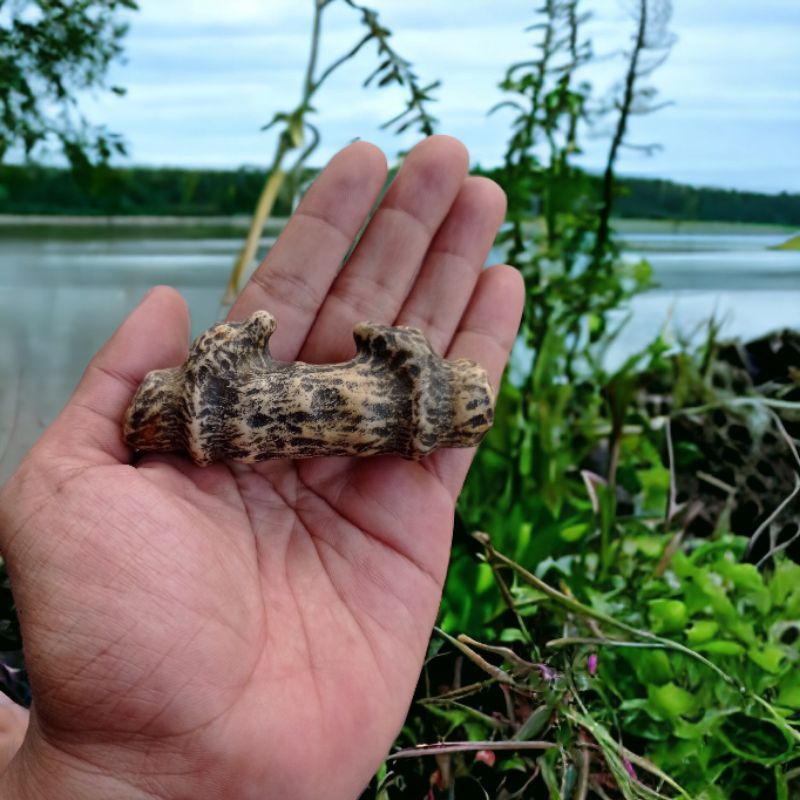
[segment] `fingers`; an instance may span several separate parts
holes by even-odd
[[[386,179],[386,160],[379,148],[364,142],[356,142],[337,154],[312,185],[265,260],[253,276],[232,308],[229,317],[240,320],[259,308],[269,310],[280,323],[270,342],[270,350],[276,358],[289,361],[295,358],[352,243],[375,204]]]
[[[92,463],[123,463],[129,460],[131,452],[121,439],[122,419],[136,389],[146,373],[153,369],[179,365],[185,360],[188,352],[189,320],[186,303],[176,291],[167,287],[156,287],[148,293],[89,364],[77,388],[61,414],[45,436],[49,445],[61,454],[82,457]]]
[[[396,320],[396,324],[414,327],[423,330],[435,350],[441,354],[446,351],[471,297],[505,213],[505,195],[497,184],[485,178],[468,177],[462,186],[450,212],[431,245],[419,274]]]
[[[520,273],[508,265],[499,265],[486,270],[480,275],[475,290],[446,355],[449,359],[467,358],[477,362],[487,370],[492,387],[497,391],[502,374],[514,343],[521,319],[524,301],[524,285]],[[450,449],[435,452],[424,462],[439,478],[455,499],[460,491],[468,469],[474,455],[474,449]]]
[[[341,361],[354,353],[352,326],[359,321],[393,322],[403,305],[432,242],[458,195],[467,173],[468,157],[463,144],[449,137],[435,136],[423,141],[411,151],[350,259],[333,283],[300,354],[302,360],[317,362]]]

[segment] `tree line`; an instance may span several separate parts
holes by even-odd
[[[253,166],[232,170],[211,170],[134,167],[120,168],[100,167],[82,174],[66,169],[31,164],[0,166],[0,214],[104,215],[219,215],[250,214],[263,186],[264,171]],[[619,217],[682,221],[687,220],[760,223],[793,226],[800,226],[800,194],[769,194],[712,188],[701,188],[659,179],[621,178],[616,188],[615,215]],[[274,211],[277,216],[289,215],[292,203],[292,187],[287,185],[278,198]],[[591,176],[587,182],[600,197],[602,178]],[[483,174],[494,175],[494,170],[482,170]],[[309,170],[306,179],[317,170]]]

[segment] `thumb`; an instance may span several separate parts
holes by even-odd
[[[59,455],[76,457],[94,464],[126,463],[131,457],[131,449],[122,441],[121,431],[123,416],[135,392],[146,373],[154,369],[178,365],[186,359],[188,351],[189,317],[185,301],[176,290],[162,286],[150,290],[89,364],[67,405],[45,435],[51,448]]]

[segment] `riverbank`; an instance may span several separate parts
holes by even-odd
[[[83,241],[93,239],[161,239],[165,238],[180,239],[229,238],[236,239],[245,237],[251,218],[247,215],[215,216],[158,216],[152,215],[128,216],[40,215],[0,215],[0,238],[21,240],[34,239],[60,239]],[[271,218],[266,225],[265,235],[276,235],[286,223],[286,218]]]
[[[36,239],[43,238],[79,240],[117,238],[177,238],[181,239],[218,238],[240,239],[245,235],[250,223],[249,215],[213,216],[166,216],[144,215],[138,216],[28,215],[0,215],[0,239]],[[772,235],[788,237],[797,232],[796,228],[769,224],[617,218],[612,223],[619,234],[655,235],[674,234],[714,235]],[[273,217],[266,223],[265,236],[277,235],[286,223],[286,217]],[[543,228],[540,219],[529,223],[532,230]]]

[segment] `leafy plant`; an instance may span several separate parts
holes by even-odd
[[[512,98],[502,105],[515,111],[503,168],[497,174],[509,197],[508,225],[500,240],[527,280],[526,309],[517,346],[500,394],[495,425],[479,453],[462,497],[461,509],[467,529],[491,530],[498,548],[534,562],[555,555],[586,526],[591,509],[580,467],[591,457],[607,482],[616,483],[616,455],[632,387],[626,376],[634,364],[627,364],[613,377],[605,373],[601,357],[622,327],[614,327],[614,313],[634,294],[651,283],[648,263],[628,264],[619,259],[615,241],[607,236],[598,247],[598,218],[614,198],[597,194],[585,173],[574,164],[581,126],[589,123],[590,85],[576,80],[576,72],[592,59],[590,43],[582,41],[581,28],[588,17],[579,10],[579,0],[549,0],[539,12],[544,21],[532,27],[541,35],[537,58],[510,67],[501,86]],[[451,586],[491,587],[491,581],[477,579],[471,560],[462,553],[451,573]],[[445,622],[470,631],[481,619],[467,607],[458,622],[448,617]],[[605,497],[605,537],[614,514],[614,491],[596,490]],[[659,353],[658,343],[639,357],[642,362]],[[532,210],[540,207],[544,228],[536,226]],[[618,112],[621,120],[630,110],[622,107]],[[570,531],[564,539],[559,532],[563,527]],[[547,158],[538,155],[544,145]]]
[[[668,415],[691,403],[712,403],[721,396],[709,378],[716,353],[712,334],[702,351],[675,353],[660,336],[612,372],[605,367],[603,355],[624,327],[624,303],[651,282],[649,265],[623,262],[609,225],[615,196],[615,161],[626,140],[629,115],[653,110],[653,90],[641,85],[669,52],[669,3],[647,0],[635,3],[633,42],[615,103],[592,104],[591,87],[575,77],[592,58],[577,0],[546,0],[541,8],[537,57],[510,67],[501,85],[510,98],[496,108],[513,111],[512,130],[503,167],[495,173],[509,196],[508,223],[499,242],[526,278],[527,304],[519,340],[498,399],[495,424],[480,449],[464,490],[440,624],[399,749],[387,763],[375,796],[393,797],[705,798],[790,797],[800,776],[800,716],[797,712],[797,615],[800,568],[778,555],[771,573],[741,562],[747,541],[721,532],[708,541],[690,538],[676,493],[676,470],[687,453],[674,451]],[[574,164],[582,129],[615,113],[605,175],[598,187]],[[651,413],[640,397],[654,382],[666,387],[671,408]]]
[[[0,23],[0,162],[11,147],[20,147],[26,156],[54,141],[58,143],[74,168],[85,172],[93,158],[105,161],[114,153],[125,153],[124,143],[118,135],[90,126],[78,110],[77,93],[82,90],[103,86],[108,65],[122,54],[121,42],[128,27],[119,14],[139,8],[134,0],[80,0],[76,3],[57,0],[10,0],[0,5],[8,8]],[[124,89],[112,85],[111,92],[124,95]]]
[[[285,183],[296,184],[309,157],[317,147],[320,137],[318,129],[308,119],[315,112],[311,101],[331,75],[344,64],[352,59],[370,42],[375,42],[379,64],[364,81],[365,87],[375,84],[380,88],[393,85],[403,87],[408,93],[404,110],[386,123],[384,127],[394,127],[398,133],[414,127],[426,135],[432,135],[436,121],[427,108],[432,99],[432,93],[439,85],[438,81],[422,85],[409,62],[402,58],[390,42],[391,32],[381,24],[377,12],[352,0],[340,0],[358,15],[365,32],[351,48],[322,68],[317,65],[322,31],[323,12],[337,0],[312,0],[314,7],[310,50],[300,100],[293,110],[276,112],[262,130],[278,127],[276,149],[242,249],[233,267],[222,303],[226,307],[231,305],[241,288],[252,265],[260,236],[273,208],[281,188]],[[296,153],[295,161],[287,170],[283,166],[290,153]]]

